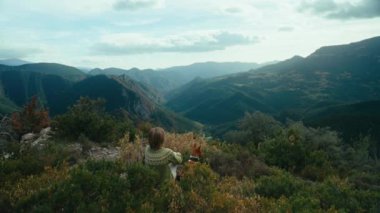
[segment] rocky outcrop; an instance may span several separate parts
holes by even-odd
[[[73,162],[68,162],[71,164],[76,164],[81,159],[83,160],[87,157],[92,160],[109,160],[113,161],[120,157],[120,147],[101,147],[94,144],[90,145],[91,149],[89,147],[88,152],[82,144],[78,143],[71,143],[73,144],[68,144],[65,150],[72,156],[75,156]],[[49,126],[48,128],[42,129],[39,134],[33,133],[28,133],[22,136],[20,141],[21,145],[21,152],[22,152],[31,146],[40,150],[44,148],[49,140],[52,136],[53,132]]]
[[[21,138],[20,142],[22,146],[21,150],[23,150],[27,147],[29,146],[32,147],[36,147],[39,149],[43,149],[41,148],[45,147],[46,143],[51,137],[53,133],[53,132],[51,129],[51,127],[49,127],[42,129],[39,134],[34,133],[30,133],[24,134]]]
[[[92,147],[88,152],[89,158],[93,160],[115,160],[120,157],[119,156],[120,151],[120,147],[110,147],[106,148],[104,147],[100,147],[94,146],[96,147]]]

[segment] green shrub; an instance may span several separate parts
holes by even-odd
[[[260,147],[260,151],[263,156],[265,160],[269,165],[273,165],[295,172],[300,171],[304,168],[305,164],[305,160],[307,155],[308,150],[306,150],[302,143],[298,142],[294,143],[289,142],[286,135],[280,135],[275,138],[267,141],[263,143]]]
[[[126,167],[119,163],[102,161],[94,162],[89,162],[71,171],[67,179],[59,183],[53,184],[50,188],[38,192],[22,200],[17,204],[16,209],[23,211],[36,211],[42,209],[55,212],[57,211],[70,212],[123,212],[134,209],[137,210],[153,196],[154,192],[154,187],[157,183],[157,174],[148,168],[142,165],[133,165]]]
[[[57,137],[75,140],[80,136],[83,135],[95,142],[113,142],[121,138],[124,134],[131,126],[129,122],[126,118],[117,119],[106,113],[104,107],[105,101],[101,99],[93,100],[81,97],[76,104],[71,107],[65,114],[56,117],[53,125],[57,132]]]
[[[332,207],[346,211],[355,212],[361,211],[359,200],[355,199],[355,191],[346,180],[343,180],[336,177],[330,177],[323,182],[316,190],[316,195],[319,199],[321,203],[321,207],[324,209],[328,209]]]
[[[63,145],[55,143],[54,141],[50,141],[45,144],[44,149],[40,149],[33,147],[29,147],[20,152],[20,145],[13,144],[11,149],[14,154],[10,159],[0,159],[0,185],[6,182],[17,182],[21,178],[31,175],[37,175],[43,172],[45,167],[56,167],[61,165],[70,158],[74,158],[78,157],[69,152]]]
[[[212,154],[209,158],[209,163],[211,168],[221,176],[234,176],[240,179],[244,177],[248,177],[252,178],[264,175],[268,175],[271,173],[269,167],[265,163],[258,159],[255,155],[250,153],[242,148],[241,147],[240,151],[236,152],[229,150],[229,152],[217,152]]]
[[[224,137],[227,141],[242,144],[246,144],[250,142],[254,143],[257,147],[257,144],[269,138],[273,137],[281,131],[281,124],[272,117],[263,113],[257,111],[253,113],[246,113],[244,117],[239,121],[239,130],[235,131],[230,131],[226,133]]]
[[[268,176],[260,177],[257,181],[257,185],[255,189],[257,193],[263,196],[276,198],[280,198],[282,196],[290,197],[294,194],[296,194],[301,191],[302,191],[303,187],[303,183],[291,175],[287,173],[283,172],[279,172],[279,174]]]

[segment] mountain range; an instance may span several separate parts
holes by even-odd
[[[257,68],[269,64],[276,62],[271,62],[263,64],[235,62],[204,62],[202,63],[196,63],[185,66],[176,66],[158,70],[148,69],[142,70],[135,68],[127,70],[117,68],[97,69],[93,69],[88,73],[92,75],[104,74],[109,75],[126,75],[137,81],[141,82],[151,87],[165,95],[169,94],[171,90],[175,89],[189,82],[195,78],[209,78],[234,73],[242,72]]]
[[[344,45],[330,46],[321,48],[305,58],[297,56],[281,62],[246,72],[222,76],[210,79],[197,79],[172,92],[171,96],[167,103],[169,108],[191,119],[210,125],[222,125],[235,122],[244,116],[245,112],[261,111],[270,114],[283,121],[288,118],[296,120],[302,120],[321,108],[329,107],[346,104],[352,104],[380,99],[380,36],[369,39]]]
[[[131,79],[126,76],[107,76],[103,75],[93,76],[87,76],[82,72],[75,68],[58,64],[29,64],[18,66],[12,66],[0,65],[0,113],[9,113],[19,109],[29,101],[32,96],[37,96],[43,106],[47,108],[52,116],[63,113],[81,97],[88,97],[94,99],[101,98],[106,100],[106,110],[112,113],[116,113],[121,110],[127,113],[129,118],[135,121],[150,121],[171,130],[199,129],[200,125],[196,123],[171,112],[159,104],[161,101],[160,95],[151,90],[144,85]]]
[[[14,66],[0,65],[0,113],[8,113],[18,109],[28,101],[31,96],[36,94],[53,115],[62,113],[81,96],[106,99],[108,111],[126,110],[132,119],[150,120],[169,128],[180,126],[187,129],[198,128],[200,123],[225,131],[237,126],[237,121],[243,117],[246,112],[260,111],[271,115],[280,121],[293,120],[301,120],[313,126],[329,126],[346,133],[350,136],[369,133],[380,132],[378,102],[380,98],[380,36],[344,45],[322,47],[306,57],[295,56],[285,61],[263,65],[264,64],[230,62],[226,63],[207,62],[156,70],[140,70],[136,68],[126,70],[118,68],[94,69],[87,74],[74,67],[51,63],[37,63]],[[353,125],[356,121],[359,125]]]

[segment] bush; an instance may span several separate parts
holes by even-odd
[[[43,210],[48,211],[79,212],[122,212],[129,211],[133,209],[137,210],[153,196],[157,178],[157,174],[145,166],[136,164],[126,167],[119,163],[102,161],[94,162],[91,161],[71,171],[68,178],[61,182],[57,183],[26,198],[17,203],[16,208],[20,211],[36,211]]]
[[[258,111],[251,114],[247,112],[244,117],[239,121],[239,131],[231,131],[226,133],[225,137],[226,141],[244,144],[251,142],[257,145],[259,143],[265,140],[274,136],[281,131],[281,124],[272,117]]]
[[[216,188],[216,183],[218,176],[215,172],[210,169],[210,167],[204,164],[185,164],[183,171],[183,175],[181,178],[180,185],[184,192],[189,192],[193,191],[207,201],[211,200],[211,195],[215,192]]]
[[[113,142],[122,137],[127,130],[131,128],[131,125],[127,119],[118,120],[106,113],[104,107],[105,101],[101,99],[93,100],[81,97],[76,104],[71,107],[68,112],[55,118],[54,127],[57,132],[57,137],[65,138],[75,140],[81,135],[84,135],[91,140],[97,142]]]
[[[322,208],[327,209],[334,207],[345,211],[356,212],[360,211],[359,201],[355,198],[355,191],[346,180],[342,180],[336,177],[330,177],[324,181],[321,185],[319,185],[316,191],[316,195],[320,200]]]
[[[298,143],[300,142],[294,143],[289,142],[286,135],[280,135],[275,138],[267,141],[263,143],[260,147],[260,151],[263,157],[268,164],[278,166],[282,168],[286,169],[290,171],[300,171],[304,168],[305,164],[305,160],[307,155],[307,151],[303,145],[304,144]]]
[[[297,180],[296,178],[289,174],[284,172],[278,172],[278,174],[276,175],[260,177],[257,181],[256,192],[261,195],[264,196],[268,197],[279,198],[283,196],[289,197],[303,190],[303,185],[301,181]]]
[[[9,159],[0,159],[0,186],[6,182],[12,183],[16,182],[20,179],[32,175],[38,175],[43,172],[46,167],[56,167],[62,165],[66,161],[74,156],[63,146],[56,143],[52,142],[47,143],[44,149],[40,150],[37,148],[31,147],[27,149],[20,153],[20,145],[13,144],[12,151],[15,154]]]
[[[5,208],[0,209],[5,210],[9,209],[9,210],[22,200],[23,200],[37,192],[45,189],[49,187],[53,184],[61,181],[66,179],[68,175],[68,167],[65,165],[63,165],[59,168],[45,167],[43,173],[36,175],[32,175],[24,177],[17,181],[17,183],[13,184],[10,182],[3,184],[0,190],[0,207],[6,204],[9,206]],[[3,201],[3,205],[1,205],[1,201]]]
[[[209,158],[209,163],[212,169],[216,172],[222,176],[234,176],[240,179],[247,177],[251,178],[260,176],[265,175],[269,175],[271,172],[268,166],[254,155],[243,149],[241,151],[236,153],[232,152],[216,152],[212,154]]]

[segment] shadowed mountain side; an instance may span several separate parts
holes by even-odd
[[[37,95],[43,105],[52,104],[51,107],[54,107],[55,105],[60,106],[63,101],[67,99],[64,95],[64,91],[68,89],[72,83],[56,75],[49,75],[43,74],[36,72],[27,72],[16,70],[11,71],[0,71],[0,96],[8,99],[18,106],[22,106],[27,103],[32,96]]]
[[[73,85],[69,92],[72,102],[82,96],[86,96],[94,99],[97,98],[102,98],[106,100],[106,110],[110,112],[116,112],[120,110],[127,112],[130,118],[135,121],[149,121],[161,125],[166,128],[174,131],[195,130],[200,130],[201,125],[175,114],[160,106],[157,100],[159,100],[155,94],[150,92],[147,88],[140,87],[140,84],[125,76],[115,77],[110,77],[103,75],[98,75],[86,79]],[[155,99],[150,98],[155,96]]]
[[[0,96],[0,114],[7,114],[19,109],[20,108],[16,105],[10,100],[4,97]]]
[[[125,76],[115,77],[108,77],[104,75],[89,77],[81,81],[74,83],[56,75],[49,75],[36,72],[29,72],[13,70],[14,71],[0,71],[0,113],[9,113],[16,110],[27,103],[31,97],[36,95],[39,99],[42,105],[48,108],[51,115],[58,115],[66,112],[69,106],[73,105],[80,97],[89,97],[93,99],[101,98],[106,100],[105,108],[109,112],[116,114],[121,111],[127,113],[129,118],[135,121],[148,121],[161,124],[166,128],[178,131],[183,130],[200,129],[201,125],[177,115],[159,106],[160,98],[156,93],[150,91],[149,89]]]
[[[128,83],[121,84],[120,81],[114,79],[114,78],[101,75],[98,76],[90,77],[73,85],[73,86],[68,93],[69,93],[73,103],[82,96],[92,98],[90,99],[102,98],[106,100],[106,110],[111,112],[117,110],[121,108],[127,110],[130,115],[134,118],[147,119],[149,118],[151,113],[154,111],[155,105],[148,97],[145,97],[145,94],[137,90],[133,90],[124,86]]]
[[[364,136],[369,134],[374,138],[379,141],[380,139],[380,100],[371,101],[345,105],[341,105],[329,107],[325,107],[314,111],[315,112],[310,112],[308,116],[304,120],[305,124],[317,127],[323,127],[328,126],[335,130],[343,133],[343,137],[348,141],[351,139],[356,138],[360,135]]]

